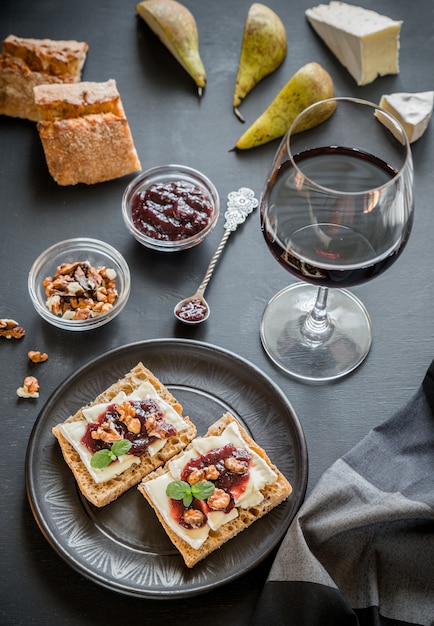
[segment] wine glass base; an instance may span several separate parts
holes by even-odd
[[[369,352],[372,340],[371,321],[368,313],[361,301],[347,290],[334,288],[328,291],[327,310],[333,330],[323,342],[315,342],[307,341],[300,332],[305,318],[314,306],[318,290],[314,286],[304,283],[295,283],[277,293],[269,302],[263,314],[260,331],[262,344],[267,354],[275,364],[287,373],[301,381],[312,383],[320,383],[335,380],[348,374],[360,365]]]

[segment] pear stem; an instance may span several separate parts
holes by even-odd
[[[243,123],[245,123],[245,120],[242,115],[238,109],[238,107],[234,107],[234,112],[237,118]]]

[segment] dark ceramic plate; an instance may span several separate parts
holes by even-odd
[[[35,423],[27,449],[26,466],[27,493],[37,523],[50,544],[71,567],[104,587],[129,595],[156,599],[178,598],[198,594],[234,580],[253,568],[267,556],[281,539],[304,499],[308,469],[306,445],[302,429],[289,401],[275,384],[254,365],[230,352],[209,344],[187,340],[163,339],[131,344],[108,352],[90,362],[61,384],[48,401]],[[196,423],[198,435],[203,435],[210,424],[229,411],[237,418],[293,485],[293,492],[289,499],[193,568],[189,570],[159,524],[154,512],[134,487],[114,502],[102,509],[95,508],[80,495],[71,472],[63,460],[60,449],[51,431],[52,427],[89,402],[114,381],[121,377],[140,360],[171,390],[183,405],[184,411]]]

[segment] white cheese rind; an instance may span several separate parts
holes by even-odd
[[[192,459],[198,456],[197,451],[193,449],[184,452],[168,462],[168,469],[174,480],[181,480],[182,471],[186,464]]]
[[[410,143],[417,141],[425,132],[427,128],[432,115],[434,100],[434,91],[426,91],[428,92],[413,93],[403,92],[383,95],[380,101],[380,106],[395,116],[404,128]]]
[[[305,11],[305,16],[314,30],[353,77],[359,86],[371,83],[379,76],[399,73],[399,63],[400,33],[402,21],[397,21],[371,10],[337,1],[332,1],[328,5],[322,4]]]
[[[210,529],[215,531],[238,516],[238,508],[249,508],[260,503],[264,497],[260,490],[276,481],[278,476],[260,456],[248,446],[242,437],[237,425],[232,422],[225,429],[221,435],[195,438],[191,443],[192,448],[170,461],[167,466],[168,471],[163,475],[143,483],[145,488],[154,505],[171,529],[195,549],[199,549],[206,539]],[[192,459],[208,453],[212,450],[220,448],[231,443],[238,448],[248,450],[252,458],[249,469],[249,478],[245,492],[235,501],[236,506],[227,514],[220,511],[210,511],[207,522],[201,529],[187,529],[179,525],[171,516],[170,499],[165,495],[166,485],[175,480],[180,480],[182,471],[186,464]]]

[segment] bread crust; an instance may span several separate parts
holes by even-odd
[[[60,186],[74,185],[81,183],[90,185],[114,179],[140,169],[140,163],[132,143],[133,141],[127,120],[110,113],[88,115],[83,117],[38,122],[38,130],[45,154],[48,169],[51,175]]]
[[[121,474],[103,483],[96,483],[81,460],[80,455],[62,433],[59,424],[53,427],[52,431],[59,443],[65,461],[71,470],[84,497],[97,507],[103,507],[116,499],[126,491],[140,482],[146,475],[162,465],[171,458],[183,450],[196,435],[196,427],[185,415],[183,418],[187,424],[188,428],[169,438],[162,450],[152,456],[148,452],[140,457],[140,463],[132,465]],[[182,406],[170,392],[149,369],[140,362],[122,378],[115,382],[93,400],[88,406],[109,402],[122,390],[128,395],[138,388],[142,382],[149,381],[157,391],[160,397],[171,405],[178,414],[182,417]],[[82,406],[74,415],[67,418],[64,423],[85,419]]]
[[[50,121],[83,116],[100,113],[111,113],[116,116],[125,118],[125,113],[117,87],[114,79],[110,79],[104,82],[98,82],[82,81],[78,83],[65,85],[61,83],[48,85],[41,85],[34,89],[34,96],[35,102],[40,111],[41,119]]]
[[[21,38],[10,34],[2,43],[2,52],[0,56],[0,114],[36,121],[40,120],[40,113],[35,103],[33,89],[37,85],[48,84],[76,83],[80,81],[82,69],[86,59],[88,43],[71,40],[65,41],[61,40]]]
[[[60,186],[75,185],[79,183],[94,184],[118,178],[141,169],[141,165],[134,144],[130,129],[114,78],[102,83],[86,82],[74,84],[41,85],[34,88],[34,95],[40,118],[37,127],[43,147],[49,172]]]
[[[179,551],[187,567],[191,568],[238,534],[247,528],[257,520],[265,515],[288,498],[292,491],[292,487],[287,479],[271,461],[263,448],[258,445],[236,419],[229,413],[225,413],[219,420],[210,426],[205,436],[220,435],[231,422],[236,422],[242,437],[249,447],[260,456],[277,475],[277,481],[261,490],[264,498],[261,503],[248,509],[238,509],[238,517],[228,522],[215,531],[210,530],[209,536],[198,550],[194,549],[168,526],[160,512],[150,497],[145,487],[146,483],[168,471],[167,466],[161,467],[145,477],[138,486],[139,491],[151,505],[171,541]],[[186,449],[175,457],[176,458],[193,447],[193,444],[189,444]]]
[[[62,40],[23,38],[11,34],[2,42],[2,52],[6,55],[22,59],[30,70],[58,76],[71,75],[75,80],[79,81],[82,68],[84,64],[88,47],[87,43],[74,40]]]

